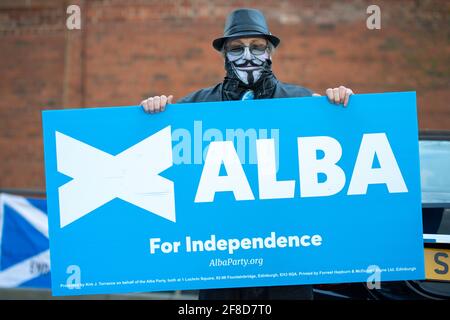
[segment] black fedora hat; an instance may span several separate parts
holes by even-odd
[[[280,43],[280,39],[269,32],[268,26],[265,17],[261,11],[254,9],[243,8],[232,11],[228,16],[225,25],[223,37],[215,39],[212,44],[216,50],[221,51],[226,40],[231,38],[257,36],[262,36],[266,38],[272,43],[275,48]]]

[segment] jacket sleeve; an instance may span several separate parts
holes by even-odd
[[[202,90],[198,90],[183,97],[177,100],[176,103],[185,103],[196,102],[196,96],[198,96],[198,92]]]
[[[221,89],[221,85],[220,83],[215,86],[198,90],[190,94],[179,99],[176,103],[185,103],[200,102],[204,102],[221,101],[222,99]]]
[[[314,92],[311,90],[307,88],[300,86],[292,84],[284,83],[282,83],[278,85],[275,93],[277,98],[278,97],[311,97]]]

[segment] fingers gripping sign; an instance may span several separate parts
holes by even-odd
[[[341,85],[340,87],[333,88],[329,88],[326,90],[326,94],[330,102],[336,104],[343,104],[345,108],[348,105],[350,97],[353,93],[353,91],[352,90]]]
[[[162,96],[158,96],[150,97],[142,101],[141,105],[146,113],[151,113],[149,114],[157,113],[161,112],[165,110],[168,104],[171,104],[173,99],[173,95],[169,95],[168,97],[164,95],[160,95]]]

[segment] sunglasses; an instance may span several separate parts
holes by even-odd
[[[239,56],[243,54],[244,54],[246,48],[249,48],[250,53],[254,55],[259,55],[264,54],[268,47],[268,44],[252,44],[248,46],[246,45],[234,45],[226,48],[226,52],[231,55],[234,56]]]

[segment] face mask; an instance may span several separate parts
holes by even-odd
[[[240,80],[244,83],[248,85],[253,85],[261,76],[265,68],[266,62],[270,60],[269,54],[266,46],[252,46],[238,46],[227,49],[226,54],[226,58],[230,63],[232,67],[233,71]]]

